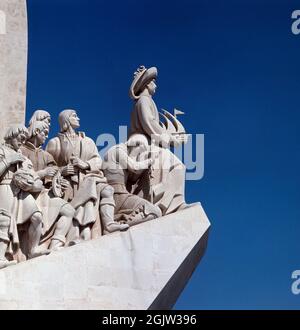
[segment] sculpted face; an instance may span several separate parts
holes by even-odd
[[[17,137],[13,138],[10,143],[13,148],[15,151],[19,150],[21,146],[25,143],[26,139],[26,135],[22,133],[20,133]]]
[[[36,138],[37,146],[39,146],[43,145],[48,137],[48,135],[49,131],[47,130],[41,130],[43,131],[37,130],[36,134]]]
[[[154,95],[156,91],[157,87],[156,82],[155,84],[155,80],[152,80],[147,86],[148,90],[150,94],[150,95]]]
[[[80,127],[80,118],[78,117],[76,112],[75,111],[70,115],[69,120],[69,124],[70,122],[71,127],[75,129]]]
[[[51,116],[47,117],[43,120],[48,126],[49,128],[51,124],[51,117],[49,117]]]

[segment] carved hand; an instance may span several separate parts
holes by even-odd
[[[59,182],[61,186],[62,189],[64,190],[68,189],[70,185],[68,181],[62,178],[60,178]]]
[[[56,167],[48,167],[46,170],[46,176],[53,177],[54,177],[58,170],[58,168]]]
[[[43,183],[40,179],[36,179],[38,180],[35,180],[33,184],[31,189],[29,190],[32,192],[38,192],[42,191],[44,187],[43,188]]]
[[[89,168],[89,164],[88,163],[83,161],[79,158],[78,157],[74,157],[73,159],[72,157],[72,162],[73,166],[83,170],[87,170]]]
[[[188,137],[188,135],[184,134],[180,134],[172,136],[172,142],[175,147],[177,147],[181,145],[182,144],[183,144],[187,143]]]
[[[25,157],[22,154],[18,153],[14,153],[12,154],[10,153],[8,154],[6,159],[8,164],[10,165],[18,163],[23,163],[21,162],[25,161]]]
[[[30,191],[32,188],[34,183],[33,179],[32,181],[30,180],[26,181],[28,182],[22,181],[20,181],[19,184],[19,188],[23,190],[24,191]]]
[[[56,167],[49,167],[39,172],[39,176],[43,178],[46,177],[50,177],[50,178],[54,177],[58,170],[58,168]]]
[[[75,169],[73,165],[71,164],[69,164],[63,168],[62,173],[63,176],[70,176],[75,174]]]

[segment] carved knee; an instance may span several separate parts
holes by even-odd
[[[61,209],[60,215],[63,216],[65,216],[69,218],[73,218],[75,213],[75,209],[69,204],[65,204]]]
[[[113,199],[114,193],[114,189],[113,187],[108,185],[101,191],[100,197],[101,197],[100,201],[100,205],[105,205],[109,204],[110,205],[115,206],[114,197]]]
[[[158,218],[162,216],[162,213],[159,207],[150,203],[146,203],[144,208],[144,212],[146,216],[151,215],[153,215],[154,218]]]
[[[105,187],[101,192],[101,197],[104,198],[108,198],[113,197],[114,192],[114,188],[111,186],[109,185]]]
[[[36,212],[32,215],[31,220],[31,222],[36,225],[36,226],[41,224],[43,220],[43,218],[42,213],[38,212]]]

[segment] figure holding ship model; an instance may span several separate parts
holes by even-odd
[[[158,112],[157,107],[153,99],[157,86],[155,82],[158,74],[156,67],[146,68],[142,65],[135,73],[133,81],[130,88],[130,96],[134,101],[134,108],[131,117],[131,128],[130,135],[138,134],[142,134],[146,136],[150,145],[159,152],[159,156],[151,168],[147,179],[144,175],[136,181],[134,193],[135,193],[159,206],[163,215],[171,213],[186,207],[184,196],[185,182],[185,174],[186,170],[185,165],[168,149],[171,145],[176,147],[187,142],[188,137],[183,126],[176,116],[183,113],[175,108],[174,115],[165,110],[161,113]],[[145,180],[151,181],[147,186]],[[160,121],[160,115],[164,121]],[[150,187],[146,191],[145,187]]]

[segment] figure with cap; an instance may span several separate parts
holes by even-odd
[[[156,160],[152,167],[151,179],[149,185],[146,173],[137,180],[134,192],[139,195],[150,200],[161,208],[163,215],[171,213],[186,207],[184,192],[185,186],[185,165],[168,149],[171,145],[178,146],[186,142],[187,138],[187,134],[177,134],[168,130],[166,126],[160,124],[159,113],[153,98],[157,87],[156,82],[158,72],[156,67],[152,67],[148,69],[141,65],[135,73],[133,81],[130,88],[130,96],[134,102],[134,107],[131,116],[131,122],[130,135],[135,134],[141,134],[146,135],[149,145],[155,145],[159,150],[160,155]],[[144,187],[148,186],[148,192]]]
[[[75,209],[66,201],[63,198],[64,190],[68,188],[68,184],[67,180],[63,179],[60,174],[53,156],[46,151],[42,149],[42,147],[48,137],[49,127],[45,121],[32,121],[28,129],[31,133],[28,137],[24,145],[21,146],[22,154],[31,160],[34,169],[42,181],[45,188],[40,192],[33,194],[39,206],[43,213],[43,235],[40,244],[43,244],[51,250],[55,250],[60,249],[66,245],[66,238],[71,228],[73,217],[75,213]]]
[[[16,255],[20,247],[24,247],[23,252],[28,258],[33,258],[50,252],[46,249],[39,247],[40,238],[42,234],[43,218],[42,214],[32,194],[32,193],[39,192],[44,188],[42,182],[33,170],[32,164],[28,158],[21,154],[20,149],[25,142],[28,134],[27,128],[22,125],[14,125],[8,129],[4,137],[5,143],[0,146],[0,177],[1,175],[0,189],[0,268],[6,267],[12,263],[5,258],[5,254]],[[26,229],[26,242],[22,241],[18,235],[23,224]]]
[[[159,207],[154,205],[150,202],[136,195],[130,193],[126,188],[130,185],[129,178],[130,173],[138,174],[148,170],[154,162],[155,154],[150,153],[150,148],[146,137],[140,134],[136,134],[131,136],[127,142],[116,145],[110,148],[104,156],[104,160],[103,169],[108,182],[114,189],[114,199],[116,204],[115,213],[115,220],[127,223],[131,226],[147,221],[152,220],[161,216],[161,211]]]
[[[101,169],[102,161],[94,141],[88,137],[82,132],[76,131],[80,126],[80,120],[75,110],[68,109],[63,111],[59,115],[60,133],[54,138],[49,141],[46,149],[53,157],[60,169],[63,176],[68,180],[70,188],[65,192],[65,199],[69,201],[76,211],[74,217],[76,225],[75,228],[77,232],[75,236],[87,240],[101,235],[101,223],[103,233],[109,233],[120,230],[126,230],[129,226],[125,224],[119,224],[114,221],[114,213],[115,205],[113,197],[114,192],[112,187],[108,183]]]
[[[131,123],[130,134],[145,134],[150,141],[153,140],[158,144],[167,147],[171,145],[178,146],[186,142],[188,136],[184,134],[174,134],[177,132],[172,132],[163,125],[161,124],[158,110],[153,98],[157,88],[156,81],[158,74],[157,67],[151,67],[147,70],[144,66],[140,66],[134,74],[134,78],[129,91],[130,96],[134,101],[134,108],[131,114]],[[175,114],[179,112],[175,109]]]

